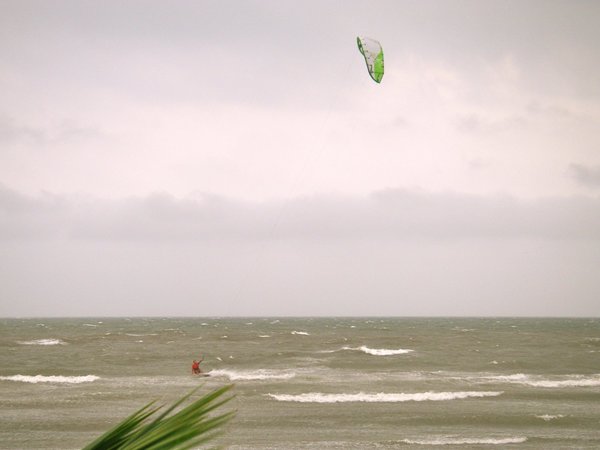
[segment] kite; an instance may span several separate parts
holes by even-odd
[[[384,73],[384,60],[383,51],[380,43],[373,39],[366,37],[357,37],[357,44],[359,49],[365,60],[369,74],[375,82],[380,83]]]

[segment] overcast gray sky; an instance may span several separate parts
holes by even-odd
[[[600,3],[596,1],[72,1],[5,1],[0,2],[0,316],[143,315],[600,315]],[[386,72],[380,86],[370,79],[355,42],[357,34],[378,39],[384,47]]]

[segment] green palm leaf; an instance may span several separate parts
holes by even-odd
[[[232,411],[215,416],[209,416],[210,413],[232,399],[233,397],[223,397],[226,392],[230,390],[233,386],[225,386],[212,391],[177,412],[173,412],[193,395],[199,388],[195,389],[169,407],[159,415],[150,420],[162,407],[154,407],[154,401],[143,407],[88,445],[82,450],[186,450],[205,443],[218,435],[221,427],[234,416],[236,412]]]

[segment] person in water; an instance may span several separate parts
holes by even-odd
[[[199,365],[203,360],[203,356],[199,361],[197,360],[193,360],[192,369],[192,374],[201,374],[202,372]]]

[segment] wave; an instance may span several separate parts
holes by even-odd
[[[439,392],[407,393],[378,393],[370,394],[361,392],[352,394],[346,393],[334,394],[316,393],[318,392],[298,394],[266,394],[276,400],[281,401],[307,403],[337,403],[356,402],[379,403],[401,402],[416,401],[443,401],[470,398],[492,397],[501,395],[504,392],[478,391],[468,391],[462,392]]]
[[[531,386],[538,387],[554,388],[573,387],[589,387],[600,386],[600,379],[569,379],[567,380],[550,380],[532,381],[525,383]]]
[[[66,345],[66,344],[63,340],[50,338],[48,339],[41,339],[29,341],[19,341],[16,343],[23,345],[40,345],[44,346],[59,345]]]
[[[357,348],[347,347],[343,347],[343,350],[348,350],[361,351],[368,354],[376,356],[389,356],[409,353],[415,351],[411,349],[373,349],[366,346],[362,346]]]
[[[542,415],[535,415],[536,418],[539,418],[545,421],[549,421],[565,417],[565,416],[561,414],[553,415],[546,414]]]
[[[309,334],[309,333],[302,331],[292,331],[291,334],[296,335],[303,335],[308,336]]]
[[[151,336],[156,336],[159,334],[155,333],[141,334],[129,333],[125,333],[126,336],[136,337]]]
[[[493,438],[459,438],[439,437],[441,438],[427,439],[404,439],[399,442],[401,442],[413,445],[426,445],[430,446],[445,445],[499,445],[523,443],[527,441],[526,437]]]
[[[554,388],[575,387],[589,387],[600,386],[600,375],[596,375],[589,377],[581,375],[568,375],[560,379],[545,379],[538,376],[534,376],[520,373],[519,374],[491,376],[482,377],[486,380],[489,380],[526,385],[534,387]]]
[[[15,375],[11,376],[0,376],[0,380],[21,382],[37,384],[38,383],[74,384],[92,382],[100,378],[100,377],[94,375],[78,376],[49,376],[37,375],[33,376],[23,375]]]
[[[210,371],[210,376],[224,376],[228,378],[232,381],[236,381],[241,380],[241,381],[262,380],[285,380],[293,378],[297,375],[293,372],[269,370],[261,369],[257,370],[239,371],[218,369]]]

